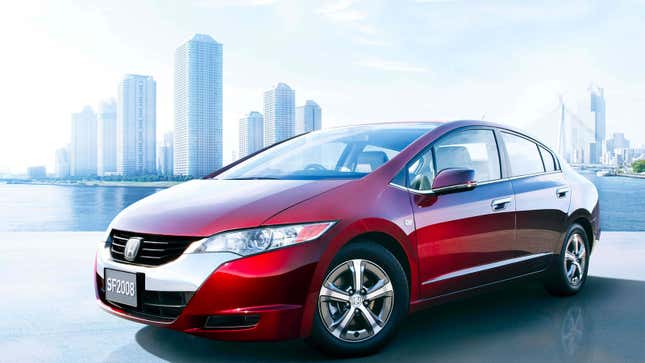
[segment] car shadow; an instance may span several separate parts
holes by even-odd
[[[584,290],[577,296],[562,298],[549,296],[537,281],[527,281],[425,310],[412,315],[405,321],[395,339],[379,353],[368,357],[358,358],[362,361],[433,361],[458,362],[465,361],[516,362],[573,361],[588,362],[596,359],[600,361],[641,361],[645,355],[645,315],[642,308],[645,297],[645,282],[590,277]],[[188,361],[228,361],[232,362],[261,361],[299,362],[332,360],[300,341],[246,343],[214,341],[156,327],[144,327],[136,333],[136,341],[143,349],[160,358],[171,362]]]

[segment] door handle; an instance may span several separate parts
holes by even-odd
[[[569,187],[559,187],[561,188],[557,188],[555,192],[557,198],[562,198],[566,197],[567,193],[570,191]]]
[[[496,199],[492,200],[491,205],[493,211],[497,211],[504,210],[506,207],[508,203],[509,205],[512,201],[510,197],[508,197],[504,198]]]

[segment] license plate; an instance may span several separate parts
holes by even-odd
[[[137,283],[136,274],[132,273],[108,269],[105,269],[105,298],[109,301],[134,307],[137,307]]]

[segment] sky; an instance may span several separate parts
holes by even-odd
[[[53,172],[55,150],[69,143],[71,113],[116,95],[118,82],[127,73],[152,75],[157,82],[157,128],[159,136],[173,128],[173,66],[175,49],[196,33],[207,33],[223,45],[223,83],[224,159],[228,162],[237,148],[238,121],[251,110],[262,111],[262,93],[278,82],[287,82],[296,92],[297,106],[312,98],[322,107],[323,127],[379,121],[482,119],[513,125],[547,138],[553,145],[558,126],[557,106],[561,95],[570,109],[582,112],[592,83],[605,89],[608,134],[623,131],[633,144],[645,144],[645,22],[645,1],[479,1],[421,0],[413,1],[349,0],[317,1],[275,0],[125,1],[24,1],[0,4],[0,101],[0,172],[24,173],[27,166],[46,165]]]

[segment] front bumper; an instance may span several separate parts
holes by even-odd
[[[176,260],[160,266],[149,267],[113,261],[108,248],[100,248],[97,254],[95,274],[96,282],[96,295],[98,303],[105,310],[120,317],[141,323],[169,328],[200,336],[224,340],[280,340],[301,337],[303,311],[310,288],[312,278],[321,254],[321,244],[314,241],[243,258],[231,253],[184,254]],[[104,268],[139,273],[144,286],[140,288],[141,293],[167,294],[184,293],[190,298],[173,319],[163,319],[106,301],[103,288]],[[205,327],[209,317],[235,317],[252,316],[254,324],[242,327]]]

